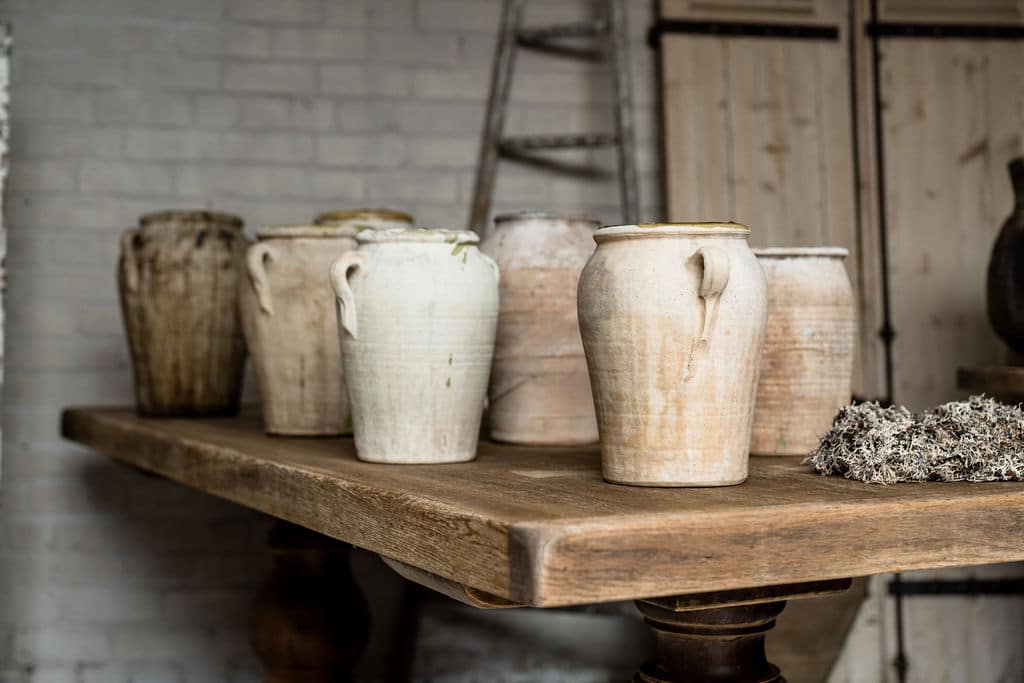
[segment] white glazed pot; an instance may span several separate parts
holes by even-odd
[[[564,445],[593,443],[599,440],[590,383],[577,320],[576,291],[579,274],[593,250],[593,234],[598,225],[597,220],[531,212],[496,216],[496,227],[481,244],[481,250],[496,260],[502,272],[497,338],[489,391],[489,424],[491,437],[504,442],[538,445]]]
[[[595,233],[597,248],[581,274],[578,291],[579,320],[592,386],[600,435],[604,479],[615,483],[652,486],[716,486],[738,484],[747,478],[750,431],[766,321],[767,297],[764,274],[747,242],[749,230],[737,224],[677,223],[605,227]]]
[[[247,277],[242,283],[240,298],[243,325],[259,391],[265,429],[268,433],[284,435],[340,435],[349,419],[337,337],[334,296],[326,276],[333,261],[342,254],[356,248],[356,229],[352,227],[294,225],[267,227],[257,231],[258,242],[250,247],[246,256]]]
[[[338,299],[339,333],[358,458],[372,462],[412,464],[462,462],[474,459],[494,345],[498,307],[498,266],[478,250],[476,233],[450,230],[396,229],[363,231],[358,235],[359,249],[342,255],[331,267],[331,281]]]
[[[817,446],[820,435],[827,431],[837,411],[850,402],[855,350],[856,322],[853,290],[843,264],[848,251],[841,248],[772,248],[754,250],[767,278],[769,316],[752,431],[751,453],[765,455],[805,455]]]

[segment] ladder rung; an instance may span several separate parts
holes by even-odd
[[[588,37],[599,35],[608,31],[608,25],[603,19],[591,22],[575,23],[533,28],[520,29],[517,34],[518,41],[522,44],[532,45],[545,42],[554,39],[565,38]]]
[[[503,138],[499,143],[499,150],[504,154],[512,154],[529,150],[550,149],[596,147],[614,145],[617,141],[617,136],[612,133],[595,133],[591,134],[530,135]]]

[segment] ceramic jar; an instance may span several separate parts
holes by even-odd
[[[853,289],[843,264],[848,252],[842,248],[768,248],[754,250],[768,282],[768,321],[751,437],[751,453],[762,455],[806,455],[818,445],[820,435],[827,431],[837,411],[850,402],[856,338],[856,321]]]
[[[334,297],[327,277],[331,264],[339,255],[356,248],[356,227],[342,225],[264,227],[257,231],[258,242],[250,247],[246,257],[247,277],[243,281],[240,296],[243,326],[259,391],[265,429],[270,434],[305,436],[342,434],[349,417],[338,344]]]
[[[498,307],[498,267],[478,250],[476,233],[450,230],[396,229],[360,231],[358,248],[339,257],[329,272],[338,301],[339,332],[357,456],[364,461],[407,464],[463,462],[474,459],[494,346]]]
[[[353,226],[363,229],[380,229],[413,228],[413,216],[404,212],[388,209],[356,209],[354,210],[343,210],[321,213],[313,220],[316,225],[330,225]]]
[[[614,483],[651,486],[717,486],[744,482],[748,471],[748,450],[755,395],[766,322],[767,296],[764,274],[747,242],[749,231],[739,224],[673,223],[606,227],[595,232],[596,249],[581,274],[578,290],[579,323],[589,369],[601,441],[602,465],[605,479]]]
[[[122,236],[119,269],[119,287],[122,311],[133,364],[138,412],[144,416],[205,416],[235,414],[238,409],[246,351],[238,311],[238,285],[248,242],[242,232],[243,221],[235,215],[206,211],[165,211],[141,216],[139,227],[127,230]]]
[[[1013,210],[1004,222],[993,246],[987,271],[986,288],[987,311],[989,320],[994,330],[1015,353],[1024,355],[1024,155],[1010,160],[1008,167],[1014,198]]]
[[[576,288],[580,272],[593,250],[593,235],[599,224],[593,219],[532,212],[496,216],[494,229],[479,247],[497,262],[502,272],[497,336],[490,384],[488,416],[491,436],[497,440],[520,444],[547,445],[591,444],[599,439],[588,373],[577,321]]]

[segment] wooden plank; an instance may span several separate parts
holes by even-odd
[[[1018,0],[879,0],[879,17],[881,21],[969,24],[994,24],[1003,25],[1024,24],[1024,5]]]
[[[751,227],[754,246],[844,246],[851,252],[846,266],[859,301],[860,337],[853,390],[858,396],[879,397],[884,391],[883,347],[878,337],[882,310],[877,236],[865,232],[875,230],[875,223],[862,221],[855,173],[848,30],[844,1],[832,0],[791,4],[775,2],[699,3],[683,0],[662,3],[662,16],[678,19],[700,19],[709,11],[720,19],[742,6],[745,20],[766,22],[775,18],[793,22],[793,12],[827,22],[839,29],[840,41],[824,41],[666,34],[661,41],[668,218],[672,220],[735,220]]]
[[[856,160],[856,188],[855,199],[857,210],[859,257],[857,287],[860,355],[858,368],[855,375],[854,394],[868,399],[885,397],[888,392],[885,362],[885,343],[881,333],[885,326],[885,303],[882,238],[878,206],[877,157],[874,106],[875,94],[871,46],[866,35],[858,29],[866,25],[870,17],[870,0],[853,0],[851,26],[856,28],[846,36],[852,43],[852,77],[854,108],[852,123],[857,134],[853,152]]]
[[[882,487],[815,475],[793,458],[753,458],[749,481],[742,486],[708,489],[665,489],[616,486],[602,482],[597,448],[561,449],[513,447],[482,443],[476,462],[441,466],[389,466],[358,462],[349,439],[289,439],[264,436],[253,418],[210,420],[145,420],[126,410],[68,410],[63,425],[64,435],[117,459],[505,599],[536,606],[555,606],[797,583],[907,569],[966,565],[1024,559],[1024,484],[922,484]]]
[[[725,58],[725,41],[719,38],[666,36],[662,43],[662,55],[666,181],[669,221],[727,220],[734,215],[732,169],[729,147],[727,72]]]
[[[989,327],[985,306],[985,282],[988,257],[997,232],[1012,207],[1012,195],[1005,168],[1007,160],[1024,150],[1024,68],[1024,43],[997,41],[885,39],[882,44],[887,210],[892,311],[896,335],[893,346],[895,400],[917,410],[965,395],[954,385],[957,366],[1000,364],[1008,357],[1005,347]]]
[[[669,19],[703,20],[787,24],[805,24],[809,25],[834,24],[840,20],[842,4],[831,0],[661,0],[659,13],[662,18]]]

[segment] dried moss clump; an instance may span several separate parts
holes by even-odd
[[[902,407],[881,408],[876,402],[844,407],[835,418],[831,428],[822,438],[819,447],[809,455],[807,461],[822,475],[836,474],[870,483],[886,484],[927,481],[963,481],[974,482],[1024,480],[1024,410],[1019,406],[1009,406],[981,396],[975,396],[966,401],[950,402],[916,415]]]

